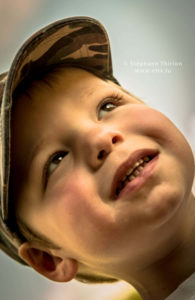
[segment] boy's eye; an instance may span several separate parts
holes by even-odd
[[[98,110],[98,119],[101,119],[104,115],[113,110],[118,106],[119,106],[120,102],[121,99],[119,98],[106,98],[108,99],[104,99],[103,102],[100,103]]]
[[[50,159],[49,157],[49,160],[46,165],[45,174],[45,184],[47,183],[48,179],[50,176],[55,170],[64,158],[68,153],[69,152],[63,151],[52,155]]]

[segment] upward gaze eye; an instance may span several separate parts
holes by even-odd
[[[49,160],[48,164],[47,162],[46,171],[46,181],[49,177],[55,170],[61,162],[63,159],[67,154],[67,152],[63,151],[64,152],[59,152],[53,155],[52,156]]]
[[[113,110],[118,106],[119,106],[120,102],[120,99],[116,98],[109,98],[105,99],[99,106],[98,113],[98,119],[100,119],[109,112]]]

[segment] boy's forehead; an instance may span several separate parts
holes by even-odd
[[[25,98],[29,98],[36,101],[41,105],[42,98],[46,98],[47,100],[51,100],[55,98],[65,96],[72,101],[81,102],[80,104],[82,104],[81,98],[85,98],[90,104],[90,100],[97,93],[101,94],[103,90],[115,87],[116,89],[116,84],[115,84],[97,76],[94,74],[82,69],[76,68],[64,68],[55,70],[51,73],[46,74],[43,78],[30,82],[25,88],[20,90],[22,91],[16,96],[19,101],[15,101],[17,107],[17,103],[22,103],[22,106],[25,105],[23,102]],[[34,101],[30,104],[33,105]]]

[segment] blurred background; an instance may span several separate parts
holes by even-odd
[[[98,19],[104,24],[110,37],[114,72],[115,76],[123,86],[149,104],[167,115],[176,124],[189,140],[195,153],[195,102],[194,95],[195,61],[194,57],[195,49],[195,41],[194,37],[195,27],[195,0],[189,0],[117,0],[84,0],[0,0],[0,73],[9,69],[12,60],[22,43],[33,33],[49,23],[65,17],[80,15],[90,16]],[[0,252],[0,300],[35,300],[78,300],[82,299],[89,300],[119,299],[120,291],[127,290],[127,286],[124,282],[110,285],[94,285],[87,286],[74,281],[67,284],[59,284],[48,281],[27,267],[22,267]]]

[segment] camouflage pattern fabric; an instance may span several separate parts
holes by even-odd
[[[101,23],[94,19],[87,17],[72,17],[51,24],[37,32],[25,42],[16,55],[9,72],[0,75],[0,103],[1,107],[0,126],[0,193],[1,197],[0,206],[0,248],[13,258],[21,263],[26,264],[18,255],[18,248],[22,241],[17,233],[10,230],[9,225],[10,211],[13,215],[13,207],[10,207],[9,192],[10,162],[10,143],[11,131],[10,124],[11,118],[12,96],[14,91],[19,85],[32,77],[36,78],[42,70],[46,71],[59,65],[80,67],[88,70],[100,76],[111,80],[118,84],[117,80],[113,77],[109,38],[105,30]]]

